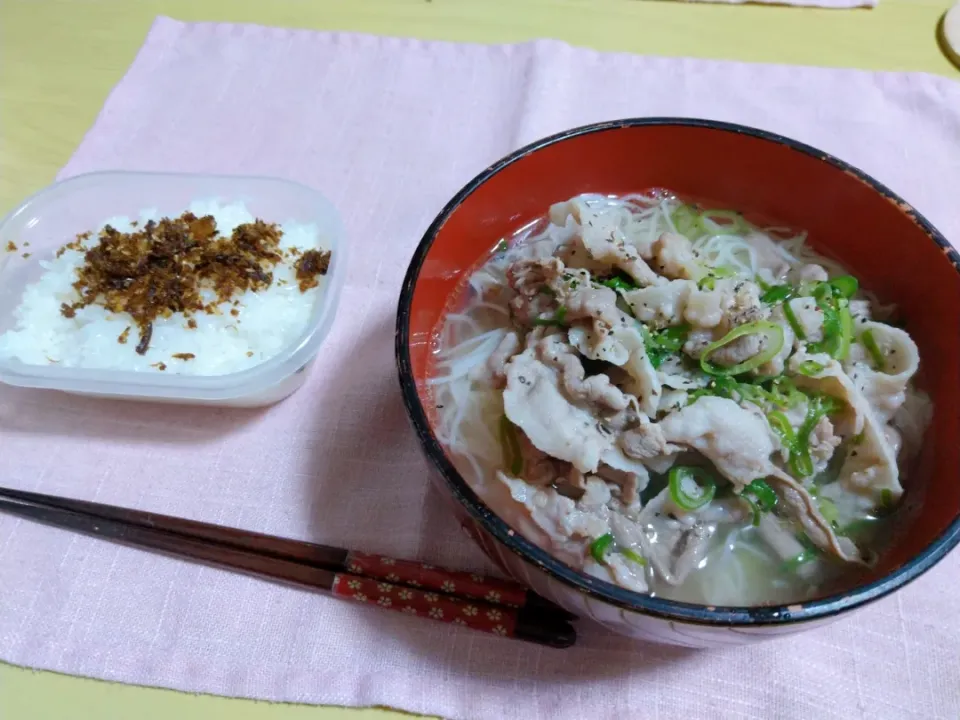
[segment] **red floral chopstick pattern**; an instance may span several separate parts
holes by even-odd
[[[516,629],[516,611],[508,608],[492,606],[451,597],[438,593],[421,591],[413,588],[400,586],[370,578],[336,574],[331,590],[336,596],[414,616],[423,617],[507,637],[513,637]]]
[[[346,568],[350,573],[415,587],[484,601],[490,603],[520,608],[526,603],[527,593],[526,589],[514,583],[473,573],[453,571],[415,562],[394,559],[376,555],[352,552],[346,558]]]

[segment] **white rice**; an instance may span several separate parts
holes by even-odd
[[[294,258],[286,258],[272,269],[274,282],[265,290],[234,295],[231,302],[219,304],[220,314],[194,313],[197,328],[189,328],[182,312],[154,322],[150,346],[143,356],[135,352],[140,332],[129,313],[111,313],[96,304],[77,310],[73,318],[62,317],[61,306],[81,299],[72,285],[76,280],[76,270],[84,264],[83,250],[68,250],[58,258],[40,262],[45,271],[38,281],[26,287],[14,314],[15,326],[0,336],[0,359],[15,359],[29,365],[56,365],[60,367],[155,372],[195,375],[222,375],[246,369],[270,359],[298,338],[310,321],[317,293],[327,278],[319,277],[320,286],[301,292],[295,279]],[[242,202],[223,205],[212,199],[193,202],[188,210],[199,217],[212,214],[222,235],[229,236],[236,226],[256,220]],[[322,247],[317,226],[288,223],[281,225],[280,249],[305,251]],[[104,222],[125,233],[135,230],[129,217],[114,217]],[[141,212],[138,224],[161,218],[152,208]],[[123,345],[117,340],[129,326],[129,340]],[[182,361],[173,355],[192,353],[196,358]],[[91,247],[98,241],[95,232],[86,243]],[[205,300],[216,299],[213,291],[205,291]],[[233,317],[229,311],[235,307],[239,314]]]

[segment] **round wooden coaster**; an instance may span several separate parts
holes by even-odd
[[[960,67],[960,2],[957,3],[951,7],[943,17],[940,28],[940,38],[943,51],[954,64]]]

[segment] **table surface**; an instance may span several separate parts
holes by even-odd
[[[960,79],[960,72],[945,59],[936,42],[938,21],[952,0],[880,0],[880,7],[870,10],[818,10],[754,5],[737,6],[632,0],[269,0],[5,0],[0,6],[0,212],[5,212],[27,195],[49,183],[91,125],[106,96],[129,66],[155,15],[163,14],[184,20],[216,20],[477,42],[511,42],[546,36],[602,50],[884,70],[928,71]],[[178,715],[186,720],[228,717],[235,720],[389,720],[406,716],[382,709],[354,710],[252,702],[128,686],[22,669],[0,663],[0,717],[27,718],[167,719]]]

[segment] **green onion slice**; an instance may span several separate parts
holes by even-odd
[[[830,396],[818,395],[810,397],[806,417],[796,434],[793,453],[790,458],[790,466],[796,476],[806,477],[812,475],[814,470],[813,462],[810,454],[809,439],[811,433],[822,418],[839,410],[842,406],[842,402]]]
[[[740,214],[734,211],[722,210],[705,210],[700,215],[700,223],[705,232],[712,234],[727,234],[739,232],[745,229],[745,224]]]
[[[668,481],[669,494],[674,504],[685,511],[693,511],[705,506],[712,500],[716,492],[716,482],[706,470],[693,466],[675,466],[669,470]]]
[[[774,411],[767,414],[767,420],[771,427],[780,438],[784,446],[792,452],[796,445],[796,435],[786,416],[781,411]]]
[[[699,215],[694,207],[689,205],[684,204],[679,206],[672,214],[672,220],[674,225],[679,233],[684,235],[691,239],[697,239],[699,224]]]
[[[717,396],[732,399],[738,402],[743,401],[751,402],[763,408],[767,402],[779,408],[789,409],[806,400],[807,396],[796,388],[789,378],[782,375],[774,378],[758,378],[753,383],[741,382],[729,377],[719,376],[712,377],[707,386],[688,392],[688,398],[691,403],[703,396]]]
[[[844,360],[849,351],[852,332],[852,318],[847,308],[837,309],[828,304],[821,304],[824,316],[823,327],[824,339],[820,342],[810,345],[814,352],[819,353],[823,352],[838,360]]]
[[[646,566],[647,562],[645,558],[634,551],[628,548],[623,549],[619,552],[630,560],[642,566]]]
[[[821,514],[828,523],[835,526],[839,519],[839,512],[834,502],[828,498],[820,498],[818,502],[818,506]]]
[[[762,407],[764,402],[768,399],[766,391],[758,385],[754,385],[746,383],[737,383],[735,390],[741,399],[755,404]]]
[[[707,346],[700,358],[701,369],[707,374],[719,376],[733,376],[747,372],[763,365],[777,355],[783,347],[784,341],[783,329],[778,325],[767,321],[755,321],[740,326],[732,330],[719,340]],[[724,367],[710,363],[708,359],[711,354],[717,350],[740,338],[752,334],[760,334],[766,339],[766,343],[760,352],[745,361],[729,367]]]
[[[520,477],[523,471],[523,458],[519,440],[514,426],[504,414],[500,420],[500,440],[504,451],[504,455],[512,475],[516,477]]]
[[[818,555],[815,551],[805,549],[794,557],[783,562],[781,567],[784,572],[793,573],[803,565],[816,559]]]
[[[657,338],[660,346],[664,349],[669,351],[676,352],[680,350],[685,342],[692,327],[688,323],[675,326],[666,328],[659,333]]]
[[[669,354],[661,348],[657,340],[657,336],[653,333],[642,323],[638,323],[641,335],[643,339],[646,354],[653,368],[658,369]]]
[[[846,359],[849,351],[853,333],[853,319],[848,306],[848,300],[841,295],[837,298],[832,285],[825,283],[820,283],[814,290],[814,294],[823,313],[823,328],[824,340],[812,346],[815,352],[825,352],[835,359],[842,361]]]
[[[820,302],[818,304],[822,311],[823,317],[822,329],[823,331],[823,340],[811,345],[811,349],[817,353],[826,353],[832,356],[834,355],[834,346],[840,331],[840,324],[838,311],[828,303]]]
[[[563,326],[564,324],[566,313],[566,306],[560,305],[552,318],[538,318],[533,320],[532,324],[536,326]]]
[[[741,495],[740,498],[743,502],[747,504],[750,509],[752,517],[752,526],[756,527],[759,526],[761,519],[761,510],[758,504],[750,497],[745,495]]]
[[[847,358],[852,340],[853,330],[853,319],[848,307],[843,307],[839,309],[840,329],[840,334],[836,349],[836,354],[832,356],[838,360],[843,361]]]
[[[613,538],[612,534],[608,533],[595,539],[591,544],[589,549],[596,561],[602,563],[604,560],[605,553],[613,542]]]
[[[857,279],[850,275],[843,275],[830,280],[828,284],[842,297],[848,299],[855,295],[859,287]]]
[[[770,386],[770,398],[773,403],[779,407],[789,409],[794,407],[802,402],[806,401],[807,397],[804,393],[797,389],[793,382],[788,378],[784,376],[780,376],[771,381]]]
[[[621,291],[625,292],[637,289],[637,285],[623,276],[618,275],[603,281],[599,283],[616,291]]]
[[[722,266],[710,267],[706,267],[707,275],[698,281],[698,289],[702,290],[714,290],[716,286],[716,280],[735,277],[737,273],[734,269],[727,266]]]
[[[844,401],[836,397],[828,395],[820,395],[819,398],[820,406],[824,415],[832,415],[843,409],[844,405]]]
[[[801,450],[797,451],[791,455],[789,463],[794,475],[804,477],[808,477],[813,474],[814,468],[811,456],[809,452],[809,446],[807,445]]]
[[[647,327],[640,323],[640,331],[644,341],[646,353],[653,367],[657,369],[667,357],[678,352],[682,347],[690,331],[690,325],[686,324],[670,327],[656,333],[650,331]]]
[[[824,370],[825,366],[821,363],[811,360],[807,360],[799,364],[798,369],[799,373],[806,376],[815,376]]]
[[[790,285],[778,285],[769,287],[760,297],[761,302],[768,304],[774,304],[786,301],[794,295],[795,291]]]
[[[802,565],[814,560],[820,556],[821,552],[819,548],[813,543],[805,533],[803,533],[797,536],[797,540],[804,546],[804,550],[792,559],[785,561],[782,566],[783,570],[791,572],[794,571]]]
[[[778,501],[778,497],[776,493],[768,483],[763,478],[757,478],[745,487],[741,494],[748,494],[754,497],[759,508],[764,511],[770,511],[775,507]]]
[[[713,376],[705,387],[688,392],[688,405],[704,396],[717,396],[732,399],[738,402],[744,401],[751,402],[766,410],[767,402],[781,409],[789,409],[807,400],[807,396],[796,388],[792,381],[784,375],[771,378],[758,378],[751,382],[742,382],[730,377],[720,376]]]
[[[757,478],[749,484],[741,491],[740,498],[743,501],[749,506],[752,514],[752,522],[753,526],[759,526],[762,512],[769,512],[775,507],[778,501],[778,497],[775,492],[767,482],[761,478]]]
[[[689,405],[695,402],[700,398],[706,396],[716,396],[729,398],[731,395],[731,390],[723,385],[715,381],[720,380],[730,380],[726,378],[712,378],[706,386],[690,391],[687,396]]]
[[[893,498],[892,491],[888,488],[882,489],[880,494],[881,502],[881,506],[884,511],[891,512],[895,507],[895,502]]]
[[[799,322],[790,304],[790,300],[797,296],[797,290],[790,285],[784,284],[785,285],[767,286],[764,293],[760,297],[761,302],[772,305],[782,303],[783,311],[784,315],[797,337],[802,340],[806,340],[806,334],[802,326]]]
[[[821,302],[827,301],[833,297],[834,289],[828,282],[814,282],[809,287],[809,291],[814,298]]]
[[[789,301],[782,304],[782,306],[784,315],[795,334],[800,340],[806,340],[806,333],[802,325],[799,321]]]
[[[867,329],[860,336],[860,341],[868,351],[875,365],[880,372],[884,371],[885,363],[885,359],[878,345],[871,329]]]
[[[856,519],[840,529],[840,534],[849,537],[854,537],[865,534],[873,530],[876,526],[878,519],[871,517]]]

